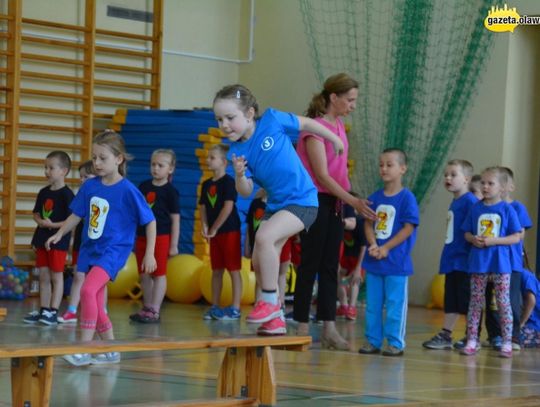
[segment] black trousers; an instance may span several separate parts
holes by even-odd
[[[317,316],[317,320],[326,321],[334,321],[336,317],[337,285],[337,274],[341,242],[343,238],[343,224],[337,198],[331,195],[319,193],[319,206],[317,218],[309,230],[301,233],[301,263],[298,269],[294,297],[294,320],[301,322],[309,323],[309,314],[314,281],[318,274]]]

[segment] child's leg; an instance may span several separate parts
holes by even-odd
[[[88,341],[92,340],[99,320],[100,329],[102,329],[105,334],[112,326],[104,309],[104,288],[110,279],[105,270],[100,267],[94,266],[88,273],[81,289],[81,320],[80,324],[81,330],[81,341]]]
[[[104,340],[113,340],[114,338],[112,323],[111,322],[106,311],[105,307],[101,306],[100,308],[99,304],[105,304],[105,299],[107,283],[102,288],[98,290],[97,294],[98,314],[97,319],[96,330],[100,337]]]
[[[365,334],[368,341],[371,345],[378,349],[381,348],[383,340],[383,326],[382,322],[384,298],[384,277],[382,276],[373,274],[368,271],[366,275],[367,292],[366,293],[366,306],[365,323],[366,329]]]
[[[146,304],[150,304],[151,308],[157,313],[159,313],[167,288],[167,282],[166,275],[161,276],[155,276],[153,279],[152,302]]]
[[[229,273],[231,279],[232,287],[232,306],[237,309],[239,309],[241,300],[242,292],[242,280],[240,270],[235,270]]]
[[[40,267],[39,281],[40,295],[40,306],[43,308],[49,309],[51,305],[52,290],[51,283],[51,273],[48,267]]]
[[[85,279],[85,273],[79,272],[75,270],[73,274],[73,280],[70,292],[69,310],[74,313],[75,313],[79,304],[80,300],[80,291]]]
[[[408,276],[385,276],[384,281],[384,293],[386,313],[386,317],[384,323],[384,335],[387,339],[388,345],[392,346],[398,349],[405,349],[405,340],[407,316],[408,296]]]
[[[222,288],[222,283],[224,271],[224,269],[215,269],[213,270],[212,271],[212,304],[218,306],[219,307]]]
[[[278,286],[280,304],[283,305],[285,304],[285,295],[287,280],[286,282],[288,269],[289,269],[290,261],[284,261],[286,262],[281,262],[279,267]]]
[[[521,272],[512,272],[510,279],[510,303],[512,311],[513,319],[513,323],[512,336],[513,340],[517,343],[519,342],[520,328],[520,321],[522,305],[521,284]]]
[[[499,318],[499,315],[496,309],[495,291],[493,282],[488,281],[486,285],[485,298],[485,325],[488,337],[491,340],[497,337],[501,337],[501,330]]]
[[[525,348],[540,348],[540,332],[532,328],[526,326],[521,328],[520,335],[520,339],[521,345]]]
[[[58,310],[62,300],[63,296],[63,290],[64,284],[63,272],[55,272],[51,271],[51,278],[52,286],[51,301],[50,308]]]
[[[152,275],[145,273],[140,274],[140,279],[143,292],[143,305],[150,308],[154,301],[153,297],[154,289],[154,279]]]
[[[499,317],[501,328],[501,332],[503,340],[503,344],[510,344],[512,339],[513,317],[510,302],[510,274],[493,274],[495,293],[499,315]]]
[[[473,273],[471,276],[471,285],[469,309],[467,317],[467,330],[468,346],[475,348],[478,340],[478,332],[480,320],[485,299],[485,291],[488,275],[486,274]]]
[[[356,280],[351,277],[351,279],[349,285],[350,294],[349,305],[351,307],[356,307],[359,292],[359,288],[360,284],[358,280]]]
[[[347,277],[347,270],[340,267],[338,273],[338,279],[337,296],[341,306],[348,306],[347,285],[348,287],[349,281],[346,277]]]

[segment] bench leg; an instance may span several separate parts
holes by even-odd
[[[33,357],[11,358],[11,376],[12,398],[12,405],[15,407],[49,407],[52,382],[53,370],[53,357],[49,356],[47,357]]]
[[[217,397],[251,397],[257,399],[261,405],[271,406],[276,404],[276,384],[273,360],[270,347],[236,348],[226,348],[225,356],[218,376],[217,391]]]

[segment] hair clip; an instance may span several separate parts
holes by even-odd
[[[237,90],[236,95],[236,99],[240,99],[241,98],[241,94],[240,90]]]

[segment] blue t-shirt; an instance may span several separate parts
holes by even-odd
[[[201,194],[199,200],[199,205],[204,205],[206,210],[206,218],[208,224],[208,228],[211,228],[217,219],[226,201],[233,201],[233,209],[225,221],[216,232],[218,234],[227,232],[240,231],[241,224],[238,212],[235,204],[238,196],[235,186],[235,181],[230,175],[226,174],[217,180],[210,178],[204,181],[201,188]]]
[[[468,258],[471,246],[465,239],[461,226],[471,206],[478,201],[474,194],[468,192],[458,198],[453,200],[449,208],[447,218],[447,230],[445,244],[441,255],[439,273],[444,274],[454,271],[468,271]]]
[[[377,218],[374,224],[374,232],[378,246],[382,246],[399,232],[407,224],[411,224],[415,226],[413,233],[403,242],[389,251],[388,257],[378,260],[372,257],[366,252],[362,265],[369,273],[381,275],[392,275],[407,276],[413,274],[413,266],[411,256],[411,252],[416,239],[416,228],[419,224],[419,210],[416,199],[412,192],[404,187],[398,194],[391,196],[386,196],[381,188],[367,199],[372,202],[371,208],[375,210]]]
[[[534,308],[530,316],[525,325],[528,328],[534,329],[536,331],[540,331],[540,283],[534,274],[525,270],[521,275],[521,291],[522,295],[525,295],[527,291],[531,292],[536,298],[536,303]]]
[[[77,271],[86,272],[93,266],[98,266],[104,269],[113,281],[119,271],[125,264],[133,248],[137,226],[147,224],[156,219],[140,191],[126,178],[113,185],[103,185],[100,177],[95,177],[84,182],[71,205],[71,209],[74,214],[84,219],[82,242],[78,258]]]
[[[257,122],[254,134],[246,141],[232,143],[228,154],[229,160],[233,155],[246,157],[248,168],[252,175],[254,181],[267,191],[267,211],[272,214],[289,205],[318,207],[317,191],[307,171],[301,162],[286,132],[299,130],[298,118],[294,114],[282,112],[272,109],[268,109]]]
[[[163,185],[159,186],[154,185],[151,179],[143,182],[139,185],[139,189],[145,198],[148,205],[151,209],[156,219],[156,225],[157,235],[167,235],[171,233],[171,227],[172,223],[170,214],[179,214],[179,194],[176,188],[169,182]],[[140,226],[137,230],[137,236],[145,236],[145,228]]]
[[[520,242],[510,246],[510,255],[512,267],[512,271],[517,272],[521,272],[524,270],[523,257],[524,248],[523,247],[523,242],[521,239]],[[532,227],[532,221],[525,206],[518,201],[514,200],[510,204],[515,210],[519,220],[521,227],[526,230]]]
[[[485,205],[483,201],[479,201],[471,207],[461,228],[463,232],[469,232],[473,235],[477,236],[492,237],[504,237],[519,232],[521,228],[517,215],[511,205],[503,201],[493,205]],[[507,245],[497,245],[484,248],[478,248],[472,245],[469,256],[468,269],[469,273],[511,273],[512,269],[510,259],[510,247]]]
[[[74,195],[71,189],[66,186],[56,190],[53,190],[48,186],[41,189],[38,194],[32,213],[38,213],[42,219],[49,219],[54,223],[65,221],[71,213],[69,206],[73,199]],[[37,227],[34,233],[31,243],[35,248],[45,248],[45,242],[59,230],[57,229]],[[52,246],[53,249],[67,251],[69,247],[71,233],[66,233],[58,243]]]

